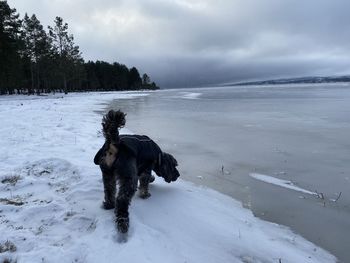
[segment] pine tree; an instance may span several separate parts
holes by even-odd
[[[142,85],[145,86],[149,85],[150,83],[150,78],[145,72],[142,77]]]
[[[15,89],[21,89],[22,72],[23,74],[22,68],[21,53],[22,49],[21,30],[21,21],[18,14],[15,9],[10,8],[7,1],[0,1],[0,93],[3,94],[7,93],[11,94],[14,93]]]
[[[25,45],[25,54],[29,61],[30,67],[31,87],[28,92],[30,94],[35,91],[39,92],[41,84],[42,74],[41,70],[43,67],[44,61],[49,55],[50,43],[49,45],[48,37],[45,31],[39,21],[33,13],[30,19],[26,13],[23,22],[23,37]]]
[[[142,80],[138,71],[135,67],[133,67],[130,69],[129,78],[129,86],[128,88],[135,90],[135,89],[139,89],[141,88]]]
[[[63,19],[60,17],[56,17],[54,27],[49,27],[49,34],[52,44],[52,48],[53,54],[56,58],[58,62],[58,74],[62,77],[63,85],[63,89],[66,94],[68,91],[68,81],[72,81],[75,76],[73,75],[81,74],[80,70],[82,67],[83,60],[82,60],[80,51],[78,46],[74,44],[74,39],[73,35],[68,34],[68,24],[63,22]]]

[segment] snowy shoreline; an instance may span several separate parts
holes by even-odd
[[[148,92],[109,92],[107,93],[81,93],[65,95],[59,94],[42,97],[30,96],[8,96],[0,97],[0,114],[2,125],[0,132],[0,158],[2,162],[0,169],[0,244],[10,240],[16,247],[16,251],[0,253],[0,263],[5,258],[16,259],[20,262],[98,262],[110,262],[118,260],[132,262],[280,262],[337,262],[335,257],[291,231],[286,227],[263,221],[255,217],[236,200],[207,188],[199,187],[182,180],[168,185],[158,178],[150,189],[152,196],[149,200],[142,200],[135,196],[130,207],[131,226],[128,243],[117,243],[117,235],[113,223],[113,212],[100,209],[103,196],[102,182],[99,169],[92,162],[93,156],[103,142],[100,129],[101,116],[93,111],[103,110],[111,99],[130,99],[140,96],[147,96]]]

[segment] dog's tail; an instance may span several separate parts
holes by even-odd
[[[126,114],[119,110],[118,111],[110,110],[103,118],[102,120],[103,134],[107,142],[117,144],[119,141],[119,128],[123,127],[124,126],[126,121],[125,118]]]

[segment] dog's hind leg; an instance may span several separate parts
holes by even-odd
[[[116,176],[113,172],[109,172],[103,171],[102,174],[103,181],[104,187],[104,197],[103,208],[107,210],[115,208],[116,185]]]
[[[117,228],[120,233],[127,233],[129,226],[129,207],[131,200],[137,189],[137,172],[136,159],[132,159],[127,161],[123,163],[123,167],[119,172],[118,182],[119,186],[118,193],[116,200],[116,206],[115,211]]]

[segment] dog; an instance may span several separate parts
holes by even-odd
[[[150,197],[149,188],[149,183],[153,182],[156,178],[152,175],[152,171],[169,183],[177,180],[180,175],[177,169],[178,164],[176,160],[172,155],[162,151],[160,147],[152,140],[148,136],[142,135],[119,135],[119,129],[125,125],[125,118],[126,114],[119,110],[117,111],[111,110],[102,118],[102,130],[105,140],[104,144],[94,157],[94,163],[101,168],[104,188],[104,196],[103,209],[115,209],[116,222],[117,230],[121,233],[127,233],[129,228],[129,207],[131,200],[137,189],[137,185],[139,180],[139,194],[141,198],[146,198]],[[116,198],[116,186],[118,182],[118,192]]]

